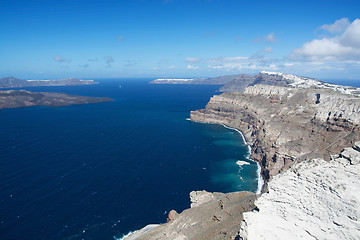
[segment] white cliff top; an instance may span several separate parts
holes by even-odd
[[[269,193],[264,193],[255,203],[259,209],[258,211],[244,213],[244,221],[242,225],[241,234],[246,239],[268,239],[266,240],[279,239],[360,239],[360,196],[359,192],[360,180],[360,142],[353,148],[346,148],[339,157],[334,160],[327,162],[322,159],[316,159],[298,164],[282,174],[276,175],[269,184]]]
[[[263,74],[282,77],[282,78],[287,80],[291,82],[289,85],[293,87],[302,88],[317,88],[330,89],[344,94],[348,94],[356,96],[360,96],[360,88],[357,88],[348,86],[344,86],[323,82],[316,79],[289,74],[282,73],[280,72],[262,71],[259,73]]]

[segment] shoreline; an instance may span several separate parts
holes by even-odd
[[[251,148],[249,144],[247,142],[242,132],[239,130],[235,128],[229,127],[224,124],[219,124],[217,125],[221,125],[226,128],[229,129],[233,130],[239,133],[241,136],[246,146],[247,144],[248,148],[248,155],[246,159],[248,159],[248,160],[256,163],[257,165],[257,173],[258,187],[256,192],[254,193],[257,194],[261,194],[264,184],[264,180],[261,174],[261,168],[260,163],[250,158],[251,154]]]
[[[239,130],[238,129],[227,126],[225,124],[215,123],[207,123],[191,120],[190,118],[186,118],[186,120],[198,123],[207,124],[213,124],[220,125],[228,129],[233,130],[239,133],[241,136],[246,146],[248,146],[248,157],[247,155],[246,159],[257,164],[257,177],[258,185],[255,194],[261,194],[263,189],[264,184],[265,184],[263,176],[261,174],[261,168],[260,163],[250,158],[251,154],[251,148],[249,144],[247,142],[242,132]]]

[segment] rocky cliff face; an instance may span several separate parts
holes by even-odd
[[[240,233],[242,239],[271,239],[335,239],[360,239],[360,195],[358,191],[360,180],[360,141],[352,148],[347,148],[339,155],[332,160],[328,162],[321,159],[314,159],[306,161],[292,167],[287,171],[274,177],[269,184],[269,192],[264,194],[255,201],[259,211],[244,213],[244,219]]]
[[[246,88],[243,93],[226,93],[212,97],[205,109],[191,112],[191,119],[195,121],[222,124],[239,129],[244,135],[252,150],[251,157],[261,163],[263,176],[267,179],[287,169],[296,162],[319,157],[329,160],[330,155],[340,152],[345,147],[350,146],[360,139],[360,98],[353,95],[344,94],[328,89],[298,88],[263,85],[260,84]]]

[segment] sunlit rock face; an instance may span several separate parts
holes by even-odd
[[[345,94],[329,89],[300,88],[263,85],[260,84],[246,88],[242,93],[226,93],[212,97],[205,109],[190,112],[193,121],[222,124],[239,129],[244,135],[252,150],[251,157],[262,164],[262,172],[266,179],[270,179],[277,174],[284,171],[297,162],[314,158],[323,158],[328,161],[331,155],[340,152],[344,147],[348,147],[360,140],[360,98],[350,94]]]
[[[274,177],[269,184],[269,192],[264,194],[254,202],[260,211],[244,213],[244,219],[240,233],[243,239],[335,239],[360,239],[360,195],[358,191],[360,183],[360,154],[359,149],[360,141],[354,147],[344,149],[340,155],[328,162],[322,159],[314,159],[297,164],[285,172]]]

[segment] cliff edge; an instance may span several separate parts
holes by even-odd
[[[314,158],[322,158],[329,160],[331,155],[339,153],[343,148],[348,147],[360,140],[360,98],[354,95],[341,93],[330,89],[318,89],[314,88],[304,89],[289,87],[272,86],[260,84],[246,88],[243,93],[225,93],[213,96],[204,109],[191,112],[191,119],[199,122],[223,124],[241,130],[251,148],[251,158],[261,163],[263,176],[268,180],[277,174],[286,170],[295,163]]]

